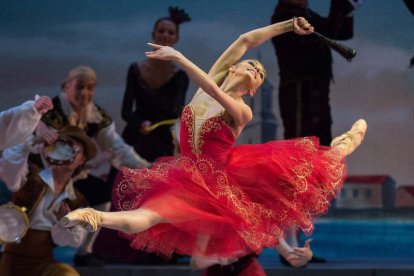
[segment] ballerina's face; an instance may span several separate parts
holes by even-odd
[[[178,39],[177,26],[173,22],[166,20],[161,20],[156,26],[152,34],[153,39],[155,44],[157,44],[165,46],[172,46],[176,43]]]
[[[252,59],[248,59],[240,62],[236,65],[236,69],[238,72],[238,74],[244,77],[247,77],[248,79],[252,90],[256,90],[263,82],[265,78],[266,74],[266,72],[262,64],[256,60]]]

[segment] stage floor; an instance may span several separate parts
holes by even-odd
[[[264,249],[259,257],[259,261],[266,271],[268,275],[285,276],[303,275],[334,276],[350,275],[355,276],[406,276],[414,276],[414,234],[414,209],[408,209],[391,210],[344,210],[332,212],[315,221],[315,230],[312,235],[313,241],[311,245],[315,255],[326,259],[327,263],[311,264],[305,268],[298,269],[286,267],[281,264],[277,252],[273,249]],[[107,265],[102,268],[78,268],[81,275],[114,275],[118,276],[143,275],[201,275],[201,271],[194,271],[189,268],[187,258],[181,265],[161,266],[127,265]],[[55,256],[63,262],[72,263],[74,250],[69,248],[56,249]],[[302,244],[306,238],[303,234],[300,238]]]
[[[410,276],[414,275],[414,259],[382,260],[336,260],[321,264],[311,264],[305,268],[298,269],[285,267],[280,265],[265,268],[267,275],[272,276],[352,276]],[[121,276],[144,275],[155,276],[159,275],[178,276],[201,276],[203,272],[191,270],[188,265],[164,266],[149,266],[115,265],[108,265],[102,268],[77,268],[82,276],[107,276],[111,275]]]

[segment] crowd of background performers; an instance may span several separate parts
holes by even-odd
[[[190,78],[187,73],[172,61],[148,58],[130,64],[121,109],[122,118],[127,124],[119,136],[110,114],[94,102],[98,78],[94,69],[87,66],[79,66],[70,70],[60,86],[61,91],[52,98],[41,96],[0,113],[0,149],[2,156],[0,163],[0,178],[11,193],[14,205],[26,207],[30,222],[25,238],[18,244],[9,243],[4,247],[0,263],[0,275],[7,275],[11,270],[20,273],[31,271],[33,276],[46,274],[55,275],[78,275],[73,266],[55,261],[52,250],[55,246],[71,246],[78,249],[74,258],[74,266],[102,266],[107,263],[152,264],[169,264],[182,262],[184,256],[174,254],[171,259],[166,260],[160,256],[131,248],[129,240],[118,235],[118,231],[107,229],[90,233],[81,227],[65,228],[58,223],[70,210],[88,206],[101,211],[115,210],[111,204],[113,183],[118,178],[120,168],[149,168],[158,157],[179,155],[179,118],[184,106]],[[300,36],[292,32],[272,38],[280,71],[279,88],[279,103],[285,132],[284,138],[319,136],[322,145],[328,146],[332,139],[329,94],[332,77],[332,59],[330,47],[313,36]],[[353,34],[353,15],[361,1],[341,0],[332,0],[329,15],[324,18],[310,9],[306,0],[279,0],[271,19],[272,23],[288,20],[294,17],[305,17],[319,33],[334,39],[350,39]],[[153,43],[173,47],[179,40],[179,25],[192,19],[179,8],[169,8],[170,15],[157,20],[152,31]],[[282,238],[276,248],[286,265],[298,267],[306,266],[313,256],[309,239],[302,248],[298,246],[296,229],[290,229],[289,244]],[[203,273],[211,275],[264,275],[263,270],[257,260],[258,255],[254,253],[243,257],[232,263],[211,266]],[[90,174],[90,170],[107,162],[111,167],[106,179]],[[69,141],[60,137],[70,137]]]

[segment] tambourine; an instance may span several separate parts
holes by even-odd
[[[21,240],[25,235],[29,227],[29,220],[27,214],[25,213],[25,209],[17,206],[12,203],[8,203],[6,204],[0,205],[0,243],[20,243]]]
[[[66,136],[60,136],[53,144],[47,145],[43,148],[43,156],[50,164],[54,164],[63,165],[73,163],[76,153],[80,151],[80,147],[76,143],[74,140]]]

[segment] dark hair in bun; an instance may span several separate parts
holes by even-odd
[[[185,22],[187,22],[191,21],[191,19],[184,9],[181,9],[177,7],[174,7],[170,6],[168,10],[169,10],[169,17],[164,17],[160,18],[155,22],[154,26],[153,31],[155,31],[159,23],[160,22],[166,20],[172,22],[176,25],[177,31],[177,35],[179,32],[179,25]]]

